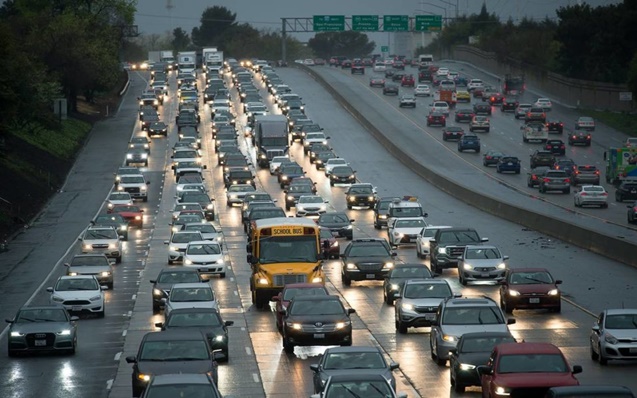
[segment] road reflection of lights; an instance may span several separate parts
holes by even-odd
[[[69,390],[75,387],[75,384],[73,380],[73,376],[75,376],[75,372],[71,366],[70,362],[65,362],[59,372],[60,377],[62,384],[62,389]]]
[[[13,364],[12,362],[12,367],[10,377],[8,381],[10,383],[18,381],[23,379],[24,377],[22,373],[22,364],[19,362],[14,362]]]
[[[296,346],[294,354],[300,359],[307,359],[311,357],[318,357],[324,354],[325,350],[331,346],[312,346],[300,347]]]

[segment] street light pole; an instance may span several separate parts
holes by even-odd
[[[456,3],[454,4],[450,2],[442,0],[438,0],[441,2],[448,5],[455,7],[455,19],[458,19],[459,15],[459,0],[456,0]]]

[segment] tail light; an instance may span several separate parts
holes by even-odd
[[[488,160],[492,159],[492,157],[490,156],[486,156],[487,161]]]
[[[441,117],[443,121],[447,118],[444,116]]]
[[[587,135],[587,139],[591,139],[591,135]]]
[[[608,196],[608,194],[609,193],[605,192],[600,195],[604,196]]]
[[[598,169],[596,172],[595,170],[595,174],[597,175],[600,175],[600,173]]]
[[[565,145],[561,145],[561,149],[565,149]]]
[[[548,178],[543,178],[543,180],[542,181],[546,183],[550,182],[550,179]]]
[[[570,180],[571,179],[567,178],[563,181],[566,183],[570,183]]]
[[[637,212],[637,207],[634,207],[633,210],[635,212]]]
[[[531,179],[533,180],[537,180],[538,179],[537,175],[532,175]]]
[[[573,172],[576,174],[580,174],[581,173],[577,170]]]
[[[584,192],[580,193],[580,196],[588,196],[588,194]]]
[[[559,124],[562,128],[563,124],[563,123],[559,123]]]
[[[576,139],[576,136],[574,135],[573,134],[572,139]]]

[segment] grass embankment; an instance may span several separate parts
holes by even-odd
[[[637,114],[633,113],[623,113],[606,111],[582,110],[581,112],[587,116],[593,117],[597,121],[617,130],[625,133],[631,136],[637,136]]]

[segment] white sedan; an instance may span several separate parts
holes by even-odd
[[[349,164],[345,159],[341,158],[330,158],[326,163],[324,169],[325,175],[328,176],[331,174],[333,168],[339,166],[349,166]]]
[[[270,159],[269,165],[270,175],[274,175],[278,169],[283,163],[287,163],[291,161],[289,156],[287,155],[283,155],[285,156],[274,156],[271,161]]]
[[[414,95],[417,96],[431,96],[431,90],[428,84],[418,84],[415,89],[414,91]]]
[[[442,68],[439,68],[437,72],[436,71],[437,76],[442,76],[446,77],[448,75],[449,71],[449,69],[445,67],[440,67]]]
[[[122,192],[114,191],[109,196],[107,200],[107,206],[110,210],[113,206],[118,205],[133,205],[133,201],[130,193],[126,192]]]
[[[419,234],[416,239],[416,245],[417,257],[422,258],[426,258],[430,253],[430,242],[436,234],[438,230],[451,228],[451,226],[435,226],[429,225],[421,230]]]
[[[179,283],[172,285],[168,298],[162,300],[165,300],[165,306],[164,315],[167,319],[170,312],[175,309],[190,308],[211,308],[219,311],[219,305],[214,292],[210,284],[204,282],[202,283]]]
[[[327,210],[327,205],[328,201],[324,200],[321,196],[317,195],[304,195],[299,197],[295,207],[297,217],[317,217],[326,212]]]
[[[543,109],[545,110],[543,111],[550,111],[552,108],[552,103],[550,99],[548,98],[538,98],[534,104],[535,107],[539,107]]]
[[[575,192],[574,197],[574,205],[577,207],[581,207],[586,205],[599,206],[603,208],[607,208],[608,204],[607,200],[608,198],[608,194],[604,187],[599,185],[583,185],[580,189]]]
[[[183,263],[185,267],[197,269],[200,274],[213,275],[218,275],[223,279],[226,275],[226,265],[224,259],[224,255],[220,243],[216,241],[204,240],[202,241],[193,241],[189,242],[185,250]]]
[[[385,72],[386,70],[386,66],[385,64],[381,62],[377,62],[373,67],[373,71],[376,72]]]
[[[239,204],[243,203],[244,197],[248,194],[256,191],[256,188],[249,184],[236,184],[228,187],[226,191],[227,206],[231,206],[234,204]]]
[[[107,286],[100,286],[94,275],[79,275],[77,276],[63,276],[59,277],[55,285],[47,288],[47,292],[51,293],[49,301],[51,305],[61,305],[70,313],[95,313],[100,317],[104,317],[105,312],[104,295],[103,290],[107,290]]]
[[[401,244],[411,244],[416,243],[417,238],[421,231],[428,225],[423,217],[406,217],[402,218],[394,218],[392,222],[388,226],[388,234],[390,245],[397,246]]]

